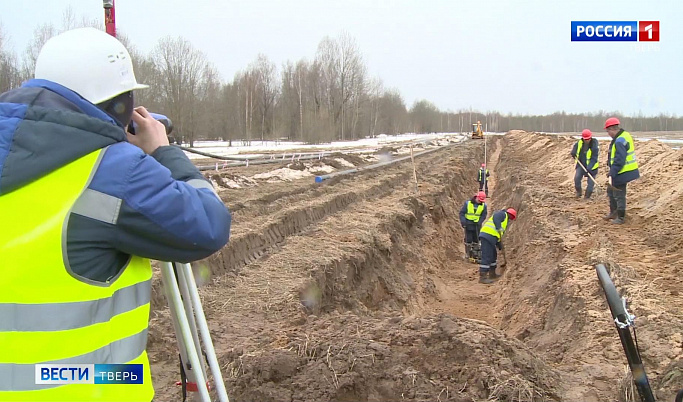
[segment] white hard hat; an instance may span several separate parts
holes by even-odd
[[[97,104],[128,91],[147,88],[149,86],[137,83],[134,73],[130,55],[122,43],[112,36],[102,31],[89,27],[67,31],[48,40],[42,48],[37,58],[35,70],[35,78],[53,81],[74,91],[93,104]]]

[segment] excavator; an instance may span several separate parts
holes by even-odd
[[[484,135],[482,129],[482,125],[480,121],[477,121],[477,123],[473,123],[473,128],[471,138],[474,139],[483,139]]]

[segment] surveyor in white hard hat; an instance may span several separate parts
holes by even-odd
[[[4,356],[0,364],[0,400],[150,401],[154,394],[146,351],[152,272],[149,259],[184,262],[202,259],[222,248],[229,239],[230,213],[208,182],[180,149],[169,146],[164,126],[141,107],[134,109],[134,93],[147,87],[137,82],[128,51],[116,38],[90,27],[65,32],[47,41],[37,57],[35,78],[0,96],[0,254],[2,261],[0,280],[0,336]],[[36,384],[36,364],[51,362],[63,364],[140,364],[138,383],[104,384]],[[125,133],[131,119],[137,124],[136,136]]]

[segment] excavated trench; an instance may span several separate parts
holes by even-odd
[[[508,262],[503,278],[493,285],[477,284],[477,265],[464,261],[463,234],[457,217],[461,204],[477,190],[475,176],[483,154],[483,143],[474,141],[439,152],[418,162],[419,194],[413,192],[412,169],[397,167],[348,179],[339,179],[325,187],[305,185],[285,192],[277,201],[266,193],[240,204],[230,245],[205,262],[215,277],[210,285],[202,289],[202,296],[231,400],[288,401],[354,400],[477,401],[593,401],[622,400],[625,359],[590,263],[607,262],[618,284],[633,285],[639,277],[628,262],[615,257],[609,250],[615,240],[596,231],[599,200],[573,205],[566,176],[546,174],[554,162],[546,156],[564,150],[569,141],[535,136],[532,142],[517,132],[488,141],[489,164],[492,174],[489,210],[516,207],[519,218],[511,224],[505,239]],[[168,399],[178,394],[172,389],[174,353],[167,349],[173,338],[168,317],[157,290],[149,341],[158,396]],[[681,380],[675,354],[652,348],[643,352],[645,363],[654,365],[652,386],[665,398]],[[667,312],[643,309],[652,316],[643,330],[645,341],[679,339],[681,326],[662,332],[651,329],[667,320],[680,324],[680,319]]]

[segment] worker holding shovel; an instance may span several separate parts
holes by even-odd
[[[594,188],[594,179],[597,174],[599,164],[598,160],[599,152],[599,147],[597,139],[592,138],[592,132],[588,129],[584,129],[582,133],[582,139],[575,143],[571,152],[571,156],[575,161],[575,172],[574,181],[576,192],[576,198],[581,198],[583,195],[585,199],[590,199]],[[582,179],[587,176],[587,183],[585,197],[582,193]]]
[[[501,240],[508,226],[509,221],[516,219],[516,210],[512,208],[497,211],[484,223],[479,236],[481,243],[481,260],[479,270],[480,277],[478,283],[490,284],[500,276],[496,274],[497,262],[497,249],[502,250],[502,245]]]

